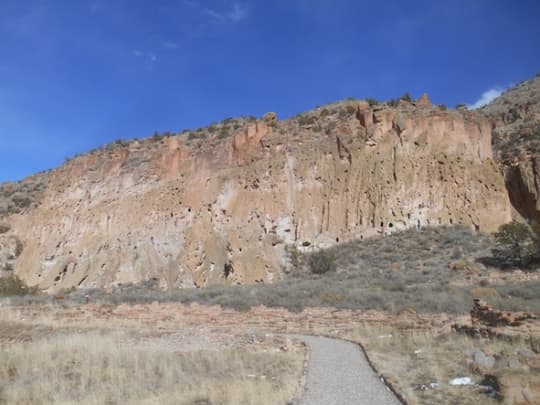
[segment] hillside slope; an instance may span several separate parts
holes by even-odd
[[[330,246],[339,242],[428,225],[463,224],[489,233],[510,219],[510,205],[503,178],[492,158],[490,122],[479,112],[447,110],[432,105],[426,95],[413,103],[402,100],[391,105],[352,100],[331,104],[281,122],[271,113],[259,120],[251,118],[229,119],[197,131],[114,144],[77,157],[49,173],[44,190],[39,192],[37,201],[0,219],[11,229],[0,237],[21,239],[23,249],[10,265],[26,282],[51,290],[73,286],[102,287],[157,278],[163,286],[204,286],[222,283],[230,284],[269,283],[282,278],[282,269],[290,265],[287,251],[292,245],[301,250]]]
[[[512,204],[521,216],[536,223],[540,223],[540,94],[540,74],[534,78],[523,82],[503,94],[481,110],[489,117],[493,124],[493,145],[495,156],[502,166],[509,194]]]

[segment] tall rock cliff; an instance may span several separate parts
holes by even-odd
[[[290,246],[308,250],[352,239],[428,225],[465,224],[482,231],[491,231],[510,219],[510,206],[503,177],[492,158],[490,122],[480,113],[436,108],[425,95],[414,103],[402,101],[393,106],[356,101],[331,104],[281,122],[271,113],[260,119],[229,119],[199,131],[114,144],[75,158],[47,175],[37,199],[21,209],[5,214],[0,220],[11,228],[2,237],[20,239],[23,249],[12,259],[14,271],[27,282],[45,288],[108,286],[156,277],[164,287],[203,286],[218,283],[267,283],[281,279],[283,269],[289,265],[287,251]]]
[[[523,82],[503,94],[481,110],[489,117],[493,125],[494,140],[493,145],[496,158],[502,166],[511,202],[516,211],[521,217],[536,223],[540,223],[540,74],[534,78]]]

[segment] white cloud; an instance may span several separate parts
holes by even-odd
[[[227,22],[236,23],[242,21],[248,17],[248,12],[247,8],[243,5],[239,3],[234,3],[232,9],[222,12],[217,11],[213,9],[205,8],[204,11],[205,13],[216,20],[223,22]]]
[[[466,106],[470,109],[476,109],[488,104],[496,98],[502,94],[505,89],[499,88],[493,88],[484,92],[481,96],[476,102],[471,105]]]

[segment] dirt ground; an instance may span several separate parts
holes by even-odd
[[[302,351],[301,344],[288,338],[289,333],[336,337],[361,343],[374,367],[383,378],[409,403],[486,403],[495,403],[506,395],[506,403],[527,403],[525,396],[535,397],[540,379],[540,320],[533,319],[520,326],[491,327],[489,335],[474,336],[456,332],[456,325],[472,326],[470,315],[420,314],[410,310],[395,315],[380,311],[341,310],[329,308],[308,308],[296,314],[281,308],[256,307],[244,313],[215,306],[209,307],[197,304],[158,303],[116,306],[90,303],[78,306],[59,302],[51,305],[21,306],[15,307],[4,303],[0,308],[0,346],[17,342],[28,342],[48,336],[69,333],[86,333],[92,331],[121,331],[127,344],[148,349],[158,348],[176,352],[189,352],[205,350],[239,350],[256,353],[278,351]],[[484,370],[475,363],[475,351],[482,351],[496,359],[512,358],[513,354],[526,353],[529,357],[503,367],[500,360],[494,368]],[[471,377],[472,383],[466,386],[452,386],[449,382],[453,377]],[[486,376],[496,376],[495,388],[486,387]]]

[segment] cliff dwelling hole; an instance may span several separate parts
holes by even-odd
[[[449,224],[452,225],[453,224],[453,220],[451,217],[449,220]]]
[[[224,273],[225,279],[227,279],[234,271],[232,264],[229,262],[227,263],[225,263],[223,271]]]
[[[190,206],[187,210],[189,211],[187,212],[191,212],[192,211]]]
[[[339,242],[339,237],[335,237],[337,238],[335,239],[338,244]]]
[[[81,286],[83,282],[87,279],[88,276],[84,276],[80,282],[78,284],[79,288]]]
[[[384,227],[384,224],[381,220],[380,225],[380,227]]]
[[[421,226],[421,222],[419,219],[417,222],[417,228],[420,228]]]
[[[411,217],[411,214],[409,213],[408,212],[407,217],[410,221]]]
[[[480,226],[478,224],[474,224],[475,231],[478,231],[476,232],[480,231]]]
[[[388,226],[389,228],[393,228],[394,224],[393,226],[393,223],[389,223]]]

